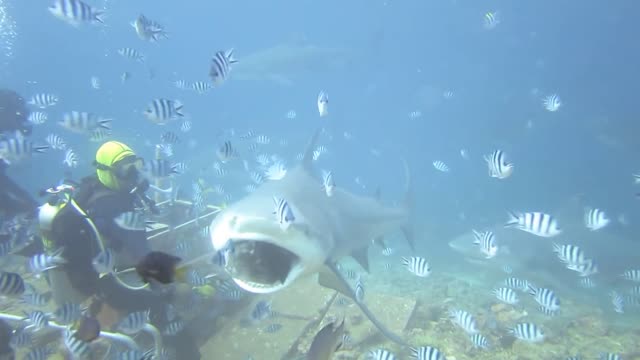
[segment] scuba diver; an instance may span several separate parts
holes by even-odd
[[[0,140],[5,135],[13,134],[19,132],[26,136],[30,135],[32,131],[32,127],[28,121],[29,111],[23,98],[13,91],[4,89],[0,89]],[[29,193],[16,184],[6,173],[9,164],[0,158],[0,212],[8,216],[12,216],[21,213],[33,214],[39,205],[29,194]]]
[[[39,218],[43,246],[48,253],[62,248],[66,264],[47,273],[55,301],[59,305],[65,302],[80,303],[90,297],[95,301],[90,306],[90,316],[98,317],[101,312],[109,313],[115,311],[121,316],[134,312],[150,310],[150,322],[160,329],[168,325],[167,310],[174,294],[152,290],[125,286],[114,274],[99,275],[92,262],[100,252],[106,248],[110,249],[118,263],[128,263],[123,267],[131,267],[151,252],[144,229],[140,230],[118,225],[115,220],[121,214],[132,212],[141,206],[154,208],[154,203],[144,194],[150,185],[141,173],[144,163],[131,148],[121,142],[109,141],[99,147],[95,159],[96,175],[84,178],[78,185],[59,185],[57,189],[72,189],[65,199],[55,196],[40,208]],[[193,336],[185,329],[165,342],[173,347],[181,359],[201,359]]]

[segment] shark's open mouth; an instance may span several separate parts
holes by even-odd
[[[234,248],[228,255],[226,269],[237,283],[247,290],[255,292],[270,292],[275,291],[285,286],[290,275],[300,264],[300,258],[292,252],[284,248],[265,241],[255,240],[235,239],[231,240]]]

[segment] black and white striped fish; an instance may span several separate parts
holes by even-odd
[[[429,346],[424,346],[416,348],[410,348],[411,352],[411,358],[418,360],[446,360],[445,355],[438,350],[437,348]]]
[[[80,0],[55,0],[53,4],[49,7],[49,11],[58,18],[74,26],[78,26],[83,23],[102,24],[104,23],[103,19],[104,11],[95,9]]]
[[[595,287],[596,285],[591,278],[587,277],[584,277],[580,279],[579,284],[582,288],[589,289],[591,289]]]
[[[410,272],[414,274],[419,277],[426,277],[430,275],[431,271],[430,265],[425,258],[419,257],[402,257],[402,262],[404,267]]]
[[[499,300],[507,304],[513,305],[518,304],[519,300],[518,296],[513,289],[504,287],[506,288],[500,288],[494,289],[493,293],[496,297]]]
[[[560,260],[564,263],[568,265],[573,264],[579,264],[584,263],[587,259],[582,249],[575,245],[570,244],[562,245],[557,244],[553,243],[553,250],[557,255]]]
[[[43,293],[39,293],[35,291],[31,291],[23,294],[22,300],[27,304],[37,307],[42,307],[49,303],[52,297],[52,293],[50,292]]]
[[[138,333],[149,321],[149,310],[143,311],[133,312],[127,315],[117,326],[118,330],[126,334],[131,335]]]
[[[557,94],[553,94],[548,96],[543,99],[543,105],[545,109],[551,112],[555,112],[558,111],[562,104],[561,100]]]
[[[592,208],[585,211],[585,224],[588,229],[592,231],[596,231],[601,229],[605,227],[610,223],[610,219],[606,215],[604,211],[596,208]]]
[[[57,267],[66,264],[66,260],[62,256],[65,248],[60,248],[50,254],[42,253],[34,255],[29,261],[29,265],[32,272],[36,273],[40,273]]]
[[[59,323],[64,324],[72,324],[82,317],[82,311],[80,305],[75,303],[69,302],[65,302],[59,307],[51,314],[54,319]]]
[[[611,291],[609,295],[610,295],[614,311],[621,314],[624,313],[624,299],[620,294],[615,291]]]
[[[92,351],[89,343],[82,340],[75,336],[75,331],[72,331],[69,327],[64,330],[64,343],[65,347],[72,355],[73,359],[87,359],[91,357]]]
[[[527,291],[530,289],[530,285],[528,281],[513,277],[511,277],[506,279],[504,283],[507,287],[518,290],[523,291]]]
[[[599,360],[622,360],[622,359],[621,355],[614,353],[601,353],[599,356]]]
[[[552,216],[548,214],[540,212],[531,212],[523,213],[509,212],[510,219],[505,225],[505,227],[511,227],[542,237],[553,237],[559,235],[561,232],[556,219]]]
[[[478,349],[487,349],[491,346],[490,345],[486,337],[479,333],[478,333],[471,335],[470,339],[474,347]]]
[[[5,296],[18,296],[22,295],[25,291],[25,284],[23,278],[19,274],[11,272],[0,271],[0,295]]]
[[[323,187],[328,197],[329,197],[333,196],[334,190],[336,185],[335,184],[332,173],[331,171],[323,171]]]
[[[542,330],[536,325],[532,323],[518,323],[515,327],[510,330],[511,334],[518,339],[525,341],[534,343],[536,342],[540,342],[544,340],[544,334]]]
[[[162,39],[167,39],[168,35],[165,30],[163,26],[158,23],[154,21],[149,19],[142,14],[140,14],[131,24],[139,38],[146,41],[155,42]]]
[[[622,276],[624,279],[636,282],[640,282],[640,269],[630,269],[632,270],[628,270],[623,273]]]
[[[178,135],[172,131],[165,131],[161,136],[161,141],[166,144],[175,144],[180,142],[180,139]]]
[[[190,131],[192,127],[192,125],[191,121],[187,120],[185,120],[181,123],[180,127],[180,131],[184,133],[186,133]]]
[[[142,63],[144,63],[145,59],[145,56],[141,52],[136,49],[128,47],[125,47],[118,49],[117,52],[120,56],[136,61]]]
[[[530,287],[530,293],[534,298],[538,304],[544,307],[553,311],[559,310],[560,306],[560,300],[556,295],[554,291],[547,288],[538,288]]]
[[[445,163],[443,161],[437,160],[433,162],[433,167],[437,170],[441,172],[449,172],[450,170],[449,166]]]
[[[27,360],[46,360],[49,356],[53,354],[53,350],[47,347],[39,347],[33,349],[27,353],[24,359]]]
[[[154,221],[148,221],[144,212],[138,211],[130,211],[121,214],[117,216],[114,220],[115,224],[125,230],[138,231],[145,231]]]
[[[238,62],[233,55],[233,48],[225,52],[221,51],[216,52],[213,56],[209,73],[210,76],[214,85],[222,85],[227,79],[231,70],[231,65]]]
[[[67,147],[67,143],[65,142],[63,138],[56,134],[51,133],[47,136],[45,140],[53,150],[65,150]]]
[[[266,319],[272,315],[271,303],[265,300],[261,300],[255,305],[249,316],[251,321],[255,323]]]
[[[26,319],[28,319],[35,328],[37,330],[42,329],[48,326],[49,320],[49,318],[44,312],[40,311],[34,311],[30,313],[24,313],[27,315]]]
[[[31,158],[34,153],[43,153],[50,147],[47,145],[36,145],[31,141],[23,136],[21,132],[16,132],[15,136],[8,137],[0,140],[0,160],[3,160],[9,164],[19,163]]]
[[[144,112],[144,116],[150,121],[157,124],[162,125],[172,120],[175,120],[184,116],[182,112],[183,108],[183,104],[178,100],[171,100],[162,98],[158,98],[151,101]]]
[[[262,145],[266,145],[270,144],[271,140],[268,136],[264,135],[259,135],[255,137],[255,142],[258,144]]]
[[[59,100],[58,96],[48,93],[39,93],[34,95],[27,103],[42,109],[53,106],[57,104]]]
[[[203,94],[209,91],[213,88],[211,84],[209,82],[201,81],[197,81],[192,84],[192,90],[199,94]]]
[[[480,232],[473,230],[475,241],[474,239],[474,244],[479,246],[480,250],[486,257],[486,259],[490,259],[496,256],[498,251],[498,246],[497,246],[494,233],[490,231]]]
[[[90,132],[89,137],[89,141],[94,142],[103,142],[112,136],[112,132],[109,130],[100,127]]]
[[[548,308],[541,305],[538,308],[539,311],[546,316],[551,317],[557,316],[560,312],[560,310],[553,310]]]
[[[591,259],[587,259],[581,263],[577,263],[567,264],[567,268],[574,271],[578,272],[581,277],[588,277],[597,274],[599,270],[598,266],[595,260]]]
[[[79,159],[77,155],[73,149],[69,148],[68,148],[65,153],[65,157],[63,161],[63,164],[70,168],[74,168],[78,167]]]
[[[450,311],[449,315],[451,319],[455,324],[459,326],[469,334],[474,334],[478,332],[477,323],[475,319],[471,314],[466,311],[462,310],[454,310]]]
[[[394,354],[389,351],[385,349],[375,349],[369,351],[366,356],[366,360],[396,360],[396,358]]]
[[[47,113],[37,111],[35,112],[31,112],[29,115],[27,120],[32,124],[36,125],[40,125],[45,123],[48,119],[48,117]]]
[[[154,159],[146,163],[145,170],[150,177],[154,179],[164,179],[179,174],[175,164],[170,161],[166,159]]]
[[[101,84],[100,79],[96,76],[92,76],[90,79],[90,83],[92,88],[96,90],[98,90],[101,88]]]
[[[491,154],[483,156],[487,164],[489,171],[489,176],[499,179],[503,179],[507,178],[512,175],[514,167],[512,163],[507,162],[505,153],[501,150],[494,150]]]
[[[237,154],[230,141],[227,140],[217,149],[216,154],[219,160],[223,163],[225,163],[237,157]]]
[[[485,29],[490,30],[495,28],[500,22],[500,18],[498,13],[496,12],[486,12],[483,18],[483,25]]]
[[[274,213],[278,222],[283,230],[287,230],[295,220],[295,217],[291,208],[289,204],[286,199],[280,198],[274,196],[273,199],[275,208]]]
[[[62,120],[57,124],[68,130],[75,133],[84,134],[88,135],[93,131],[99,128],[110,130],[110,124],[113,119],[102,118],[92,113],[77,111],[70,111],[72,112],[65,113]]]

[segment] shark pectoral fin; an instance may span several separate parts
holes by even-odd
[[[364,248],[359,249],[352,252],[351,255],[362,267],[368,274],[370,271],[368,256],[368,247],[364,247]]]
[[[363,301],[359,301],[355,300],[355,293],[347,281],[337,268],[336,264],[332,262],[327,262],[326,270],[321,271],[319,274],[319,282],[323,287],[325,283],[333,286],[327,286],[342,293],[354,301],[359,307],[364,314],[385,337],[394,342],[403,346],[410,346],[397,335],[392,332],[374,316],[372,312],[368,308]],[[322,273],[327,273],[327,270],[333,274],[332,278]]]
[[[340,280],[336,275],[331,269],[327,267],[323,267],[323,269],[319,272],[318,277],[318,282],[320,286],[327,288],[332,289],[355,301],[353,292],[346,282]]]

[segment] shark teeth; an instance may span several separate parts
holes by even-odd
[[[300,258],[292,252],[282,247],[278,246],[266,241],[244,239],[240,240],[234,239],[232,242],[232,250],[229,255],[225,269],[234,279],[237,282],[245,284],[249,287],[263,290],[276,289],[286,284],[288,278],[293,269],[300,263]]]

